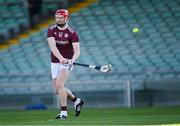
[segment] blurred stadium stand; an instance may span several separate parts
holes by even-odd
[[[70,24],[77,29],[80,36],[81,48],[81,56],[78,61],[82,63],[95,64],[101,65],[109,63],[112,64],[113,68],[112,72],[107,74],[103,74],[93,70],[75,66],[68,83],[72,90],[79,92],[88,91],[112,91],[119,91],[124,89],[123,84],[128,80],[133,82],[133,89],[138,91],[143,89],[155,81],[162,81],[163,84],[167,79],[170,84],[172,79],[173,81],[172,86],[177,79],[176,88],[180,89],[177,85],[178,81],[180,78],[180,32],[180,0],[119,0],[99,0],[88,7],[84,8],[77,12],[71,14]],[[11,87],[11,94],[28,93],[48,93],[52,93],[50,73],[50,51],[46,39],[47,26],[37,32],[35,32],[28,37],[20,39],[20,43],[9,47],[8,49],[0,50],[0,81],[1,85],[11,84],[20,85],[26,85],[28,89],[24,89],[18,91],[13,87]],[[14,2],[12,7],[8,6],[8,10],[12,10],[13,14],[15,17],[10,16],[1,18],[1,32],[5,37],[9,35],[5,32],[11,28],[16,27],[22,24],[26,27],[28,27],[28,20],[22,15],[26,15],[27,11],[23,11],[18,6],[24,2],[22,1]],[[1,86],[1,95],[9,93],[9,88],[6,93],[6,86]],[[55,4],[50,6],[44,5],[46,7],[44,11],[57,8]],[[138,33],[133,33],[132,29],[137,26],[140,30]],[[1,6],[0,9],[3,13],[7,7]],[[34,90],[34,85],[38,85],[36,90]],[[8,28],[3,28],[5,24]],[[138,96],[139,91],[134,97]],[[78,82],[79,86],[75,85]],[[1,3],[5,0],[1,0]]]
[[[24,32],[30,28],[31,21],[29,16],[30,14],[28,9],[29,7],[30,6],[28,1],[35,1],[33,0],[17,0],[19,1],[13,0],[0,0],[0,44],[7,43],[7,41],[11,38],[17,37],[19,34]],[[66,8],[74,5],[74,4],[84,0],[74,0],[70,2],[69,2],[66,0],[42,0],[42,4],[38,14],[36,16],[35,14],[35,19],[37,23],[39,23],[53,16],[57,8]]]
[[[29,25],[28,20],[28,16],[27,5],[25,1],[23,0],[15,1],[17,0],[0,0],[0,43],[2,43],[6,41],[11,37],[13,37],[20,33],[23,29],[24,28],[28,28]]]

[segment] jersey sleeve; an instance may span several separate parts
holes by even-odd
[[[72,35],[72,40],[71,38],[72,42],[72,43],[77,42],[79,42],[79,37],[77,33],[75,31]]]
[[[54,37],[53,30],[49,28],[48,27],[47,37]]]

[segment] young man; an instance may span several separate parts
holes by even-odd
[[[72,94],[72,92],[64,86],[68,78],[73,67],[73,64],[80,54],[80,50],[79,39],[78,35],[68,24],[69,18],[69,14],[68,10],[64,9],[61,9],[56,11],[55,16],[55,24],[54,24],[48,28],[48,34],[47,32],[48,42],[49,46],[51,50],[51,71],[53,84],[55,88],[56,92],[59,96],[60,100],[60,104],[61,112],[57,115],[56,119],[66,119],[68,115],[67,112],[67,98],[74,102],[75,112],[75,116],[79,116],[82,107],[84,103],[83,99],[78,98]]]

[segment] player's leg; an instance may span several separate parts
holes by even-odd
[[[83,107],[84,101],[80,98],[78,98],[71,92],[72,91],[67,88],[65,88],[67,95],[68,99],[72,101],[74,104],[75,111],[75,115],[76,117],[79,116],[79,115],[81,111],[82,105]],[[56,84],[56,79],[53,79],[53,86],[54,84],[56,94],[58,95],[58,92]]]
[[[53,77],[52,82],[55,94],[59,95],[58,94],[58,89],[57,91],[56,80],[58,79],[54,78]]]
[[[81,109],[84,103],[84,101],[80,98],[78,98],[71,92],[72,91],[66,88],[67,94],[68,94],[68,98],[74,103],[75,113],[75,115],[76,117],[80,115]]]
[[[72,101],[74,101],[72,102],[76,101],[77,97],[76,99],[76,96],[73,95],[71,91],[67,88],[65,88],[67,94],[67,98]],[[58,92],[56,83],[57,79],[55,78],[53,79],[52,80],[53,85],[54,89],[54,91],[58,96],[59,93]]]
[[[61,64],[59,63],[51,63],[51,71],[53,84],[56,94],[60,94],[58,95],[59,99],[64,99],[66,100],[60,103],[65,104],[63,105],[67,106],[67,95],[65,90],[65,92],[60,90],[64,89],[61,87],[64,87],[64,83],[66,82],[64,82],[66,78],[64,77],[66,77],[64,73],[61,71],[67,71],[65,70],[61,70]],[[67,116],[64,116],[59,115],[55,118],[65,119]],[[62,106],[61,109],[63,110],[67,110],[65,109],[67,108]],[[66,114],[67,115],[67,111],[64,111],[64,115]],[[62,73],[62,78],[60,78],[60,76]],[[61,97],[63,98],[60,98]]]
[[[51,72],[52,80],[54,91],[57,95],[58,93],[56,83],[57,78],[59,71],[60,67],[60,63],[51,63]]]
[[[59,63],[51,63],[51,67],[52,81],[55,93],[58,94],[57,85],[57,77],[59,73],[59,71],[62,65]],[[76,99],[76,98],[69,89],[66,88],[67,95],[68,99],[72,100],[70,101],[75,101]],[[64,67],[63,65],[63,68],[68,70],[68,69],[68,67]],[[69,70],[70,72],[72,69]]]
[[[68,68],[70,67],[65,67],[62,65],[58,63],[51,63],[51,70],[52,78],[53,78],[52,80],[54,89],[57,95],[59,94],[58,91],[57,82],[57,78],[59,74],[59,72],[61,68],[65,69],[69,71],[73,70]],[[84,103],[85,102],[81,99],[76,97],[69,89],[65,88],[66,90],[67,95],[68,99],[72,101],[73,103],[74,101],[75,112],[75,116],[78,116],[80,113],[82,106]]]
[[[65,88],[67,93],[67,98],[72,101],[72,100],[77,97],[73,96],[75,95],[71,92],[72,91],[67,88]]]
[[[69,100],[73,100],[75,97],[69,89],[65,88],[67,95],[67,96]],[[54,89],[54,91],[58,96],[58,92],[56,83],[57,79],[55,78],[53,79],[52,80],[53,85]]]
[[[62,119],[67,117],[67,93],[65,87],[64,88],[65,83],[69,76],[70,72],[66,69],[61,69],[59,72],[58,77],[57,75],[56,85],[60,100],[61,109],[61,113],[56,117]]]

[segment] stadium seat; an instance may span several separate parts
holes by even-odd
[[[4,40],[0,40],[2,41],[6,41],[8,40],[12,37],[14,37],[22,32],[22,31],[21,27],[28,28],[29,26],[29,22],[28,9],[26,5],[27,5],[27,1],[23,1],[9,0],[5,1],[3,0],[0,2],[4,5],[0,5],[0,16],[2,20],[0,20],[0,24],[4,24],[1,29],[2,29],[2,32],[0,32],[0,35],[4,35]]]
[[[101,74],[97,71],[87,69],[76,66],[75,65],[73,73],[68,82],[79,81],[97,81],[128,80],[162,79],[179,78],[180,48],[179,40],[180,38],[179,15],[180,17],[179,8],[178,0],[173,0],[174,2],[170,0],[162,1],[164,0],[132,0],[128,1],[122,0],[114,0],[113,2],[106,0],[101,0],[71,15],[70,24],[73,24],[73,27],[77,29],[80,37],[81,49],[81,55],[77,62],[98,65],[102,65],[111,63],[113,67],[112,72],[108,74]],[[20,81],[29,83],[34,82],[51,82],[50,73],[50,50],[47,43],[46,36],[47,28],[45,28],[32,34],[29,37],[20,39],[20,44],[12,46],[8,49],[4,51],[0,51],[0,66],[0,75],[6,75],[6,73],[21,74],[26,75],[27,73],[30,75],[36,72],[39,74],[32,76],[27,76],[23,79],[19,77],[10,79],[10,77],[0,78],[0,82],[12,83],[13,82],[20,82]],[[22,23],[28,26],[26,18],[20,18],[26,13],[21,13],[22,10],[15,6],[10,8],[13,13],[17,13],[16,16],[19,16],[18,21],[14,19],[7,19],[1,15],[3,17],[0,21],[0,33],[8,36],[8,30],[2,27],[7,24],[8,28],[13,28]],[[58,5],[50,5],[50,6],[43,9],[47,10],[54,10]],[[133,34],[132,30],[135,26],[139,28],[139,32]],[[0,6],[0,13],[7,9],[9,7],[4,7]],[[45,73],[48,74],[44,76],[39,76]],[[0,2],[6,2],[2,0]]]

